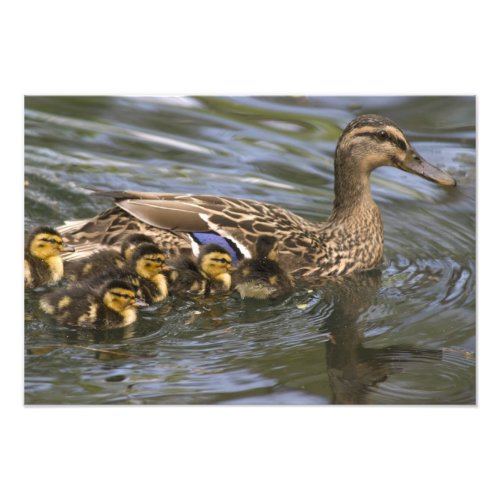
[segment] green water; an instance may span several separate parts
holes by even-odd
[[[333,197],[333,152],[342,127],[358,114],[375,112],[397,121],[422,156],[457,178],[457,189],[445,189],[390,167],[379,168],[372,177],[372,193],[382,212],[385,230],[385,263],[381,271],[354,276],[348,280],[307,286],[276,302],[241,302],[234,297],[196,302],[174,299],[142,313],[138,322],[127,329],[101,333],[57,326],[38,309],[39,290],[25,292],[25,402],[29,404],[325,404],[330,403],[401,404],[475,403],[475,99],[467,97],[204,97],[200,98],[56,97],[27,97],[25,105],[25,229],[37,224],[60,225],[64,220],[89,217],[111,206],[109,201],[91,197],[84,187],[224,195],[272,202],[316,221],[328,217]]]

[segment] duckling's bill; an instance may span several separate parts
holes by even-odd
[[[149,304],[143,300],[136,297],[134,300],[134,306],[140,308],[144,308],[149,306]]]

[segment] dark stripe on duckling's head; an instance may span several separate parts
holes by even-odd
[[[201,248],[198,260],[198,265],[201,271],[204,276],[222,283],[225,290],[229,290],[231,285],[231,277],[229,273],[233,272],[232,259],[230,254],[225,249],[218,245],[214,244],[210,244]]]
[[[274,261],[277,257],[277,239],[272,236],[260,236],[257,240],[255,247],[255,251],[257,259],[262,259],[266,258]]]
[[[232,270],[232,259],[230,254],[225,249],[218,245],[214,244],[209,244],[201,248],[198,260],[198,264],[200,267],[202,272],[212,278]]]
[[[138,298],[134,287],[125,281],[121,280],[110,280],[109,282],[105,283],[101,289],[101,296],[105,306],[123,315],[128,311],[137,307],[142,307],[147,304]],[[135,321],[135,314],[132,320]]]
[[[201,260],[205,255],[212,253],[218,253],[225,256],[225,260],[230,263],[232,261],[232,257],[231,256],[227,250],[221,246],[217,244],[209,244],[202,246],[200,249],[199,259]]]
[[[121,246],[121,253],[125,259],[130,260],[134,252],[138,246],[145,244],[154,244],[154,240],[150,237],[144,234],[139,233],[135,233],[127,237],[123,242]]]
[[[50,227],[46,226],[40,226],[31,230],[27,238],[27,245],[29,245],[37,235],[48,235],[55,236],[57,240],[62,242],[62,237],[60,233],[56,230]]]
[[[137,247],[132,256],[131,259],[134,262],[146,255],[155,255],[159,254],[164,256],[163,252],[157,245],[145,243]]]

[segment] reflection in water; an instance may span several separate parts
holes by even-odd
[[[374,301],[381,284],[382,273],[378,269],[348,277],[334,284],[332,291],[335,304],[332,313],[326,319],[323,326],[325,332],[329,333],[329,338],[326,342],[326,357],[328,378],[332,394],[331,402],[339,404],[352,404],[365,403],[371,388],[377,384],[384,381],[392,374],[403,371],[404,365],[410,361],[442,359],[442,350],[420,349],[409,346],[393,346],[378,348],[365,348],[362,344],[365,335],[358,318]]]

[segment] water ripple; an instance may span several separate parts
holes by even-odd
[[[143,312],[137,323],[126,329],[100,333],[57,326],[38,309],[39,290],[25,293],[26,403],[139,404],[237,403],[241,404],[404,403],[473,403],[475,399],[475,151],[474,103],[469,98],[319,97],[188,97],[182,98],[98,97],[28,98],[26,108],[26,149],[25,216],[27,228],[40,223],[58,225],[62,220],[90,216],[110,206],[106,200],[89,197],[85,185],[107,188],[221,194],[275,203],[318,221],[329,216],[333,196],[333,152],[342,127],[359,112],[383,113],[399,122],[421,154],[456,176],[460,185],[451,191],[392,168],[381,168],[373,175],[373,195],[380,207],[385,226],[385,264],[378,273],[341,280],[301,284],[290,296],[271,302],[240,301],[234,297],[196,302],[172,300]]]

